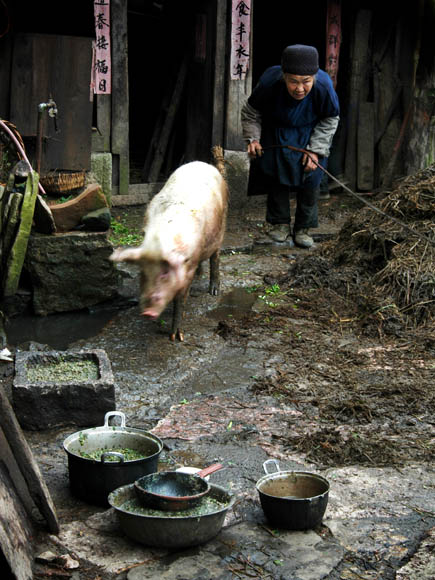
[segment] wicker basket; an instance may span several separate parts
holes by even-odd
[[[49,173],[40,177],[40,181],[47,193],[54,194],[62,194],[67,193],[82,187],[85,182],[85,171],[75,171],[61,170],[61,171]]]

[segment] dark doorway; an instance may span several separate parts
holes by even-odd
[[[276,0],[272,3],[264,0],[254,0],[253,19],[253,81],[254,85],[267,67],[280,64],[281,53],[286,46],[293,44],[305,44],[315,46],[319,52],[321,69],[325,67],[326,22],[327,0],[315,0],[299,3],[286,0]]]
[[[128,0],[129,104],[130,170],[130,183],[148,182],[147,175],[146,161],[150,154],[150,148],[155,132],[171,105],[170,98],[173,92],[186,52],[190,50],[194,33],[193,3],[188,3],[171,0],[152,1],[148,0]],[[185,91],[183,87],[173,120],[160,174],[164,176],[171,172],[180,162],[183,157],[186,126],[186,104]]]

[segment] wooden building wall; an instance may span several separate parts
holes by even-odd
[[[172,97],[185,52],[189,57],[181,96],[166,142],[163,162],[152,180],[161,181],[180,163],[193,159],[210,159],[211,146],[219,144],[228,150],[245,151],[241,136],[240,111],[262,69],[279,62],[281,50],[288,44],[298,42],[316,44],[323,59],[325,38],[325,10],[328,0],[313,0],[313,4],[296,4],[278,0],[271,5],[263,0],[251,0],[251,62],[247,78],[241,81],[229,79],[229,58],[232,2],[228,0],[194,0],[186,4],[165,0],[158,22],[151,12],[155,3],[136,0],[111,0],[113,89],[112,95],[97,95],[93,107],[83,97],[75,123],[68,121],[68,130],[74,132],[75,153],[82,155],[85,149],[112,154],[114,193],[128,193],[132,184],[132,168],[144,169],[149,155],[154,159],[156,147],[163,142],[161,129],[168,118],[164,90]],[[337,90],[342,107],[341,121],[334,153],[335,172],[345,175],[349,183],[364,190],[379,186],[389,174],[399,175],[431,159],[418,135],[423,131],[426,146],[432,148],[431,126],[432,112],[431,81],[434,75],[432,36],[434,9],[432,0],[420,0],[416,3],[398,2],[387,6],[374,0],[342,1],[342,42]],[[30,77],[30,65],[19,84],[10,75],[15,31],[0,39],[0,113],[3,118],[27,125],[36,121],[35,101],[30,105],[25,102],[34,82]],[[37,34],[51,34],[66,39],[84,30],[87,42],[91,39],[92,13],[79,14],[71,8],[70,16],[52,29],[42,18],[39,25],[48,27]],[[140,17],[144,20],[143,34],[131,32],[131,24]],[[286,25],[292,19],[311,22],[310,27],[301,29]],[[60,115],[75,108],[73,103],[59,106]],[[31,14],[27,21],[20,21],[24,33],[29,33]],[[19,2],[6,1],[15,6],[15,15],[19,22]],[[169,34],[159,42],[159,33],[166,30]],[[56,136],[50,135],[50,147],[56,145]],[[47,0],[43,5],[56,6],[55,0]],[[55,157],[50,166],[63,164]],[[143,14],[130,13],[140,6]],[[73,102],[77,92],[75,87],[70,96]],[[83,61],[79,66],[85,70],[88,65]],[[64,153],[70,155],[72,151],[64,147]],[[142,175],[137,183],[146,183]],[[71,165],[79,163],[75,157]]]

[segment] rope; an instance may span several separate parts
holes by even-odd
[[[0,119],[0,125],[9,135],[13,141],[17,148],[22,159],[26,161],[28,165],[31,172],[33,173],[33,169],[26,155],[23,142],[19,134],[14,125],[9,122]],[[46,194],[46,193],[42,185],[38,181],[38,186],[42,194]],[[17,137],[10,127],[12,127],[19,137]],[[33,175],[32,178],[33,181]]]
[[[435,246],[435,241],[424,234],[417,231],[395,217],[389,215],[378,208],[363,197],[353,191],[324,168],[318,162],[311,154],[310,152],[304,149],[295,147],[288,145],[277,145],[263,148],[263,150],[277,148],[285,148],[305,154],[309,156],[312,162],[338,184],[348,192],[369,207],[374,211],[401,226],[416,236],[434,246]]]

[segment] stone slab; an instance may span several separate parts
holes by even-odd
[[[100,183],[109,207],[111,206],[112,190],[112,154],[109,152],[93,152],[91,155],[91,173],[96,176],[98,183]]]
[[[33,291],[33,309],[36,315],[45,315],[56,312],[65,312],[79,310],[113,299],[117,296],[119,273],[109,258],[113,249],[106,232],[69,232],[50,236],[37,233],[30,235],[25,265]]]
[[[226,178],[228,185],[230,194],[229,199],[229,205],[230,209],[245,207],[248,199],[247,192],[250,162],[248,155],[245,151],[239,151],[225,150],[224,154]]]
[[[116,409],[115,398],[114,380],[110,362],[104,350],[100,349],[76,351],[25,351],[16,353],[15,364],[15,377],[12,388],[12,401],[16,416],[22,428],[32,430],[43,430],[66,425],[76,425],[81,427],[98,425],[103,424],[105,414]],[[52,381],[44,380],[29,379],[29,369],[57,364],[63,361],[71,362],[80,361],[92,361],[98,367],[98,378],[68,380],[62,381],[58,378]]]

